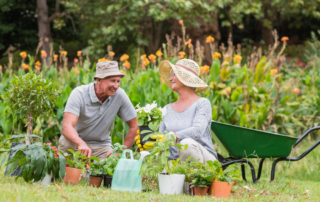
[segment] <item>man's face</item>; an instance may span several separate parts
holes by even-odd
[[[120,82],[122,78],[119,76],[111,76],[113,77],[109,77],[102,79],[100,79],[100,83],[98,80],[99,86],[99,91],[105,95],[109,96],[113,96],[116,92],[120,85]]]

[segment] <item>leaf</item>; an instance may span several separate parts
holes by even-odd
[[[164,152],[161,156],[161,162],[164,164],[168,163],[167,162],[167,158]]]
[[[309,191],[310,190],[304,190],[306,191],[302,193],[302,195],[306,195]]]

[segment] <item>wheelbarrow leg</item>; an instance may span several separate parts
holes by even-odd
[[[248,181],[246,180],[245,171],[245,165],[243,164],[241,164],[242,177],[244,181]]]
[[[237,160],[233,160],[226,163],[222,164],[223,169],[227,168],[230,165],[237,163],[246,163],[250,166],[251,170],[252,177],[253,183],[256,183],[257,179],[256,180],[255,170],[253,164],[249,161],[245,159],[235,159]],[[243,177],[245,172],[242,172],[242,176]],[[243,171],[245,169],[241,170]]]
[[[259,166],[258,175],[256,179],[258,181],[260,179],[262,171],[263,163],[265,159],[266,158],[262,158],[260,161]]]

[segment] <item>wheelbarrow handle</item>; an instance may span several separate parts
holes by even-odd
[[[295,147],[306,137],[309,133],[316,130],[320,130],[320,126],[317,126],[309,129],[299,138],[294,146]]]

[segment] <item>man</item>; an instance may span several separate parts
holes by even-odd
[[[137,116],[136,112],[130,100],[124,91],[124,90],[119,87],[121,79],[124,75],[119,70],[117,61],[104,61],[96,64],[96,74],[94,78],[95,82],[75,88],[72,92],[69,97],[64,111],[64,115],[62,125],[62,134],[59,140],[59,150],[65,152],[69,149],[77,150],[88,157],[95,156],[101,159],[105,158],[112,154],[112,146],[110,134],[113,124],[115,116],[118,115],[122,120],[128,124],[129,130],[124,141],[124,145],[129,149],[132,145],[138,129]]]

